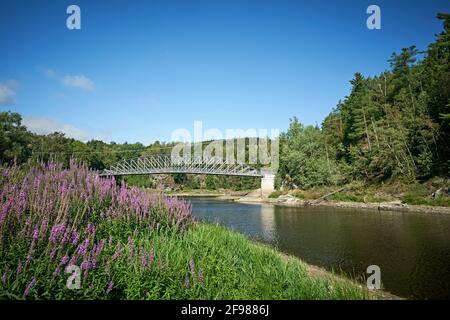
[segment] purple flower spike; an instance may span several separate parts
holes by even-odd
[[[20,260],[19,261],[17,268],[17,274],[20,274],[22,271],[22,264]]]
[[[110,281],[107,288],[106,293],[107,294],[108,294],[112,291],[114,283],[112,282],[114,281]]]
[[[65,255],[64,255],[61,260],[61,265],[65,265],[69,260],[69,256]]]
[[[28,296],[30,291],[34,286],[36,282],[36,280],[34,276],[33,278],[29,284],[27,286],[24,292],[24,296]]]
[[[37,240],[39,236],[39,229],[40,228],[36,227],[33,232],[33,240]]]
[[[189,265],[190,267],[190,271],[192,275],[195,275],[195,266],[194,261],[191,257]]]

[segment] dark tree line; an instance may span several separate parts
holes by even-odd
[[[20,164],[30,162],[46,162],[53,160],[68,166],[71,159],[76,159],[88,165],[91,169],[100,171],[113,165],[124,159],[129,159],[149,155],[170,155],[174,143],[166,143],[157,141],[147,146],[140,143],[118,143],[112,142],[108,143],[98,140],[91,140],[86,143],[67,137],[62,133],[56,132],[46,135],[40,135],[29,132],[22,122],[21,114],[9,112],[0,112],[0,163],[5,165],[15,163]],[[162,181],[169,181],[176,185],[191,189],[231,189],[240,190],[257,188],[259,182],[252,178],[241,177],[209,176],[204,177],[184,174],[175,174]],[[158,187],[160,180],[147,176],[131,176],[123,178],[130,184],[145,187]],[[203,142],[203,150],[209,142]]]

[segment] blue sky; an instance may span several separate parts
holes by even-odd
[[[423,50],[443,28],[435,16],[437,12],[450,12],[450,2],[439,0],[417,1],[365,1],[349,0],[279,1],[269,0],[247,1],[196,1],[192,0],[136,1],[42,1],[0,0],[0,111],[12,110],[21,113],[29,127],[38,132],[58,130],[80,139],[99,138],[107,141],[148,143],[156,140],[167,141],[176,128],[193,129],[194,121],[201,120],[205,129],[261,128],[286,130],[292,115],[307,124],[319,124],[330,111],[349,91],[349,81],[357,70],[367,76],[377,74],[389,68],[387,60],[393,52],[414,44]],[[81,9],[81,30],[67,30],[66,25],[66,7],[76,3]],[[371,3],[381,7],[381,30],[366,29],[366,9]]]

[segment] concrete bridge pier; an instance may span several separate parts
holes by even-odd
[[[264,173],[262,178],[261,181],[261,197],[266,198],[273,192],[275,191],[275,175],[270,173]]]

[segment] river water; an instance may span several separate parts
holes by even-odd
[[[408,298],[431,299],[450,299],[450,216],[434,214],[393,212],[369,210],[320,207],[290,207],[265,204],[247,204],[216,200],[212,198],[190,198],[193,205],[193,214],[200,219],[209,222],[218,223],[233,230],[240,232],[258,241],[272,245],[282,251],[299,257],[306,262],[352,276],[361,280],[367,276],[366,270],[369,265],[378,265],[381,270],[381,279],[384,290]]]

